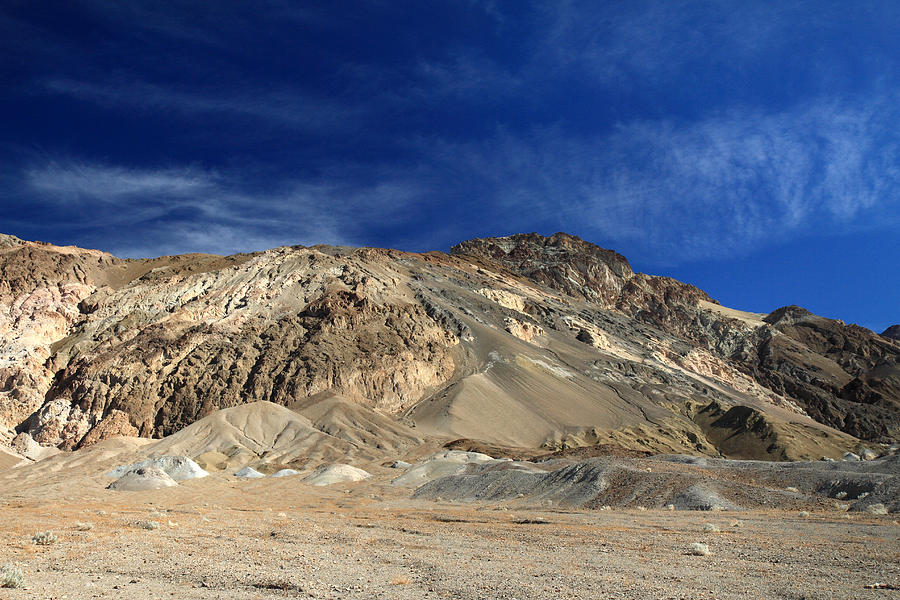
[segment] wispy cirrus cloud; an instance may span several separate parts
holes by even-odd
[[[703,82],[702,77],[742,76],[741,71],[771,66],[770,60],[778,56],[778,68],[796,75],[811,76],[823,83],[828,82],[833,71],[864,66],[859,62],[853,64],[844,48],[834,41],[847,38],[863,30],[874,36],[888,34],[900,21],[900,5],[888,2],[874,2],[859,6],[831,0],[798,0],[774,3],[746,2],[720,2],[713,0],[677,0],[669,2],[646,0],[600,5],[579,0],[550,0],[536,3],[541,23],[530,68],[542,73],[573,73],[602,85],[615,85],[618,90],[650,86],[665,87],[679,80],[686,88]],[[872,46],[870,60],[875,63],[881,62],[877,46]]]
[[[375,172],[365,168],[347,169],[341,178],[329,176],[320,180],[283,180],[272,186],[246,171],[235,171],[225,175],[195,167],[139,168],[58,158],[29,166],[17,177],[6,173],[5,180],[18,183],[15,196],[32,211],[42,215],[39,224],[51,231],[64,222],[68,228],[93,232],[103,242],[94,244],[126,258],[189,252],[233,253],[265,249],[281,245],[330,243],[341,245],[364,244],[366,228],[403,223],[415,215],[408,208],[425,194],[413,178],[401,178],[401,173]],[[79,243],[90,244],[90,238]]]
[[[151,195],[158,198],[188,197],[215,189],[215,174],[191,168],[179,168],[148,170],[142,169],[130,169],[117,166],[108,166],[71,160],[61,162],[53,161],[26,169],[24,173],[24,182],[28,188],[51,199],[70,201],[82,199],[98,200],[115,203],[131,197]]]
[[[481,199],[491,198],[495,219],[502,215],[513,230],[530,225],[573,230],[595,239],[637,243],[643,255],[670,262],[737,255],[788,237],[847,227],[880,228],[900,225],[900,139],[889,125],[900,116],[894,96],[853,103],[823,100],[775,114],[737,109],[699,121],[636,121],[619,125],[611,134],[579,137],[550,126],[524,135],[502,131],[489,140],[464,144],[427,141],[422,145],[434,147],[441,171],[452,169],[467,174],[462,184],[476,190]]]
[[[183,89],[173,85],[163,86],[136,80],[122,79],[100,84],[66,79],[49,79],[40,84],[39,89],[48,93],[63,95],[118,110],[140,109],[162,111],[173,111],[181,116],[215,115],[245,117],[277,127],[286,127],[312,134],[333,134],[356,127],[368,110],[363,106],[316,97],[301,90],[286,89],[242,91],[237,87],[221,90]]]

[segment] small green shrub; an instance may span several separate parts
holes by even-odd
[[[25,583],[24,575],[21,569],[11,563],[7,563],[0,567],[0,588],[20,588],[24,587]]]
[[[48,531],[38,532],[32,536],[32,542],[38,545],[50,545],[54,544],[59,540],[52,530],[46,530]]]
[[[704,543],[695,542],[691,546],[689,553],[696,556],[706,556],[712,553],[711,552],[708,545]]]

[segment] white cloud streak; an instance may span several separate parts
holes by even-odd
[[[121,80],[103,84],[65,79],[48,79],[41,84],[41,90],[55,94],[64,95],[114,109],[129,109],[136,108],[175,111],[183,116],[214,114],[248,117],[280,127],[284,126],[310,133],[334,134],[354,127],[366,113],[366,108],[311,96],[299,90],[255,90],[251,92],[236,92],[232,89],[224,90],[185,90],[133,80]]]
[[[468,183],[493,200],[498,212],[515,229],[537,222],[546,227],[575,230],[600,239],[637,242],[648,255],[672,262],[741,254],[792,235],[803,235],[846,228],[880,228],[900,225],[900,138],[888,126],[899,116],[894,97],[886,97],[850,106],[827,100],[775,114],[739,109],[698,122],[638,121],[620,125],[611,135],[575,136],[551,127],[527,136],[502,133],[482,143],[446,144],[431,142],[442,164],[471,175]]]
[[[408,208],[424,195],[416,181],[374,174],[366,170],[346,170],[342,176],[332,172],[327,181],[285,181],[272,188],[249,178],[246,173],[232,173],[228,177],[196,168],[138,169],[106,164],[58,159],[25,170],[21,179],[21,196],[48,215],[45,226],[65,221],[69,228],[106,232],[104,248],[127,258],[189,252],[231,253],[260,250],[280,245],[332,243],[340,246],[365,243],[360,233],[371,225],[405,222],[416,214]]]
[[[215,176],[190,168],[149,170],[129,169],[113,166],[103,166],[77,161],[57,162],[53,161],[42,166],[26,169],[24,180],[27,186],[36,192],[61,201],[69,201],[87,198],[114,203],[124,198],[149,195],[158,198],[185,197],[211,190],[214,186]]]

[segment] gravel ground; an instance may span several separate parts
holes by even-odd
[[[864,587],[878,582],[900,587],[900,530],[896,515],[878,516],[815,508],[807,518],[794,511],[710,512],[620,509],[598,511],[521,509],[500,503],[461,504],[408,499],[408,491],[371,481],[313,489],[290,479],[239,481],[224,476],[214,476],[172,488],[148,492],[109,492],[36,499],[0,496],[0,563],[14,562],[25,571],[26,589],[0,589],[0,598],[336,598],[434,599],[619,598],[678,599],[749,598],[828,599],[900,598],[900,591]],[[60,541],[45,547],[30,542],[34,532],[53,529]],[[693,542],[708,544],[710,556],[689,555]],[[76,522],[93,522],[90,531],[78,531]],[[159,524],[158,530],[139,527],[150,520]],[[703,532],[707,523],[716,524],[720,532]]]

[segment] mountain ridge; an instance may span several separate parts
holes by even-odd
[[[0,247],[0,424],[49,445],[72,449],[118,434],[161,438],[221,409],[261,400],[292,406],[311,398],[337,397],[411,426],[424,435],[549,450],[608,443],[638,450],[742,454],[783,459],[818,454],[836,456],[863,441],[889,443],[899,438],[900,346],[885,337],[789,306],[761,315],[724,308],[699,288],[669,278],[635,273],[623,256],[562,232],[546,237],[534,233],[464,241],[446,253],[324,246],[293,246],[228,257],[195,254],[147,259],[119,259],[103,252],[10,239]],[[712,404],[768,424],[771,452],[758,439],[750,442],[732,417],[725,432],[706,417]]]

